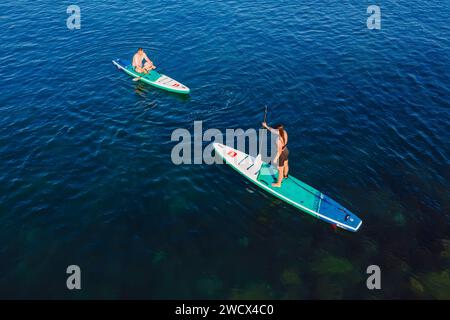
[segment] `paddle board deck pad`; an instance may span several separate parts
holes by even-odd
[[[214,143],[213,145],[216,152],[225,162],[252,182],[263,189],[276,197],[313,216],[341,228],[355,232],[361,227],[362,220],[332,199],[312,187],[297,179],[289,175],[288,179],[284,179],[280,188],[272,187],[272,183],[277,182],[278,173],[277,169],[257,158],[252,157],[245,153],[219,143]]]
[[[116,59],[111,62],[119,69],[123,71],[134,78],[141,77],[139,80],[143,82],[164,90],[182,94],[190,94],[190,89],[186,86],[175,80],[163,74],[161,74],[154,70],[151,71],[147,74],[139,73],[134,70],[129,60]]]

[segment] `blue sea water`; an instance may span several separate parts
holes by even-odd
[[[76,1],[81,10],[81,29],[69,30],[66,25],[68,1],[0,1],[0,298],[207,298],[344,299],[450,298],[450,108],[449,101],[450,5],[438,0],[401,2],[390,0],[356,1],[211,0],[169,1]],[[333,231],[330,226],[299,211],[255,188],[229,167],[216,165],[174,165],[171,161],[171,134],[176,127],[192,130],[194,121],[202,120],[204,128],[259,128],[264,104],[269,106],[268,123],[283,123],[289,133],[291,174],[334,198],[364,219],[360,232]],[[192,88],[189,97],[177,96],[134,81],[110,64],[113,58],[130,58],[137,47],[144,47],[160,70]],[[67,265],[79,265],[82,271],[82,291],[70,291],[66,289]],[[366,268],[374,263],[382,269],[382,290],[366,289]],[[369,30],[366,25],[368,5],[381,6],[381,30]]]

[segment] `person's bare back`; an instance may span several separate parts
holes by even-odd
[[[141,73],[147,73],[152,70],[157,68],[155,67],[153,63],[148,57],[142,48],[139,48],[135,55],[133,56],[132,65],[135,71]],[[145,60],[144,65],[143,64],[143,60],[144,62]]]

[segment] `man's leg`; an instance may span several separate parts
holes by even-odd
[[[153,63],[146,62],[144,66],[144,68],[146,71],[147,72],[156,68],[153,64]]]
[[[288,160],[286,160],[284,164],[284,177],[287,178],[288,176],[289,169]]]
[[[135,66],[135,71],[139,73],[145,73],[145,69],[141,67],[137,66],[136,68]]]
[[[283,181],[283,176],[284,166],[282,167],[279,166],[278,169],[278,177],[277,182],[272,184],[273,187],[281,187],[282,179]]]

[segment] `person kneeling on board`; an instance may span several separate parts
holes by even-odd
[[[139,73],[143,73],[147,74],[150,71],[157,68],[155,67],[153,63],[148,57],[142,48],[138,48],[138,50],[133,57],[132,64],[133,67],[135,71]],[[145,61],[144,65],[143,66],[143,61]]]
[[[289,151],[287,147],[288,139],[288,134],[284,129],[283,125],[279,124],[273,128],[269,127],[265,121],[261,125],[272,133],[278,135],[278,138],[276,144],[277,148],[277,152],[275,157],[272,163],[278,163],[278,181],[272,184],[273,187],[281,187],[282,180],[285,178],[288,178],[288,173],[289,169],[288,162]]]

